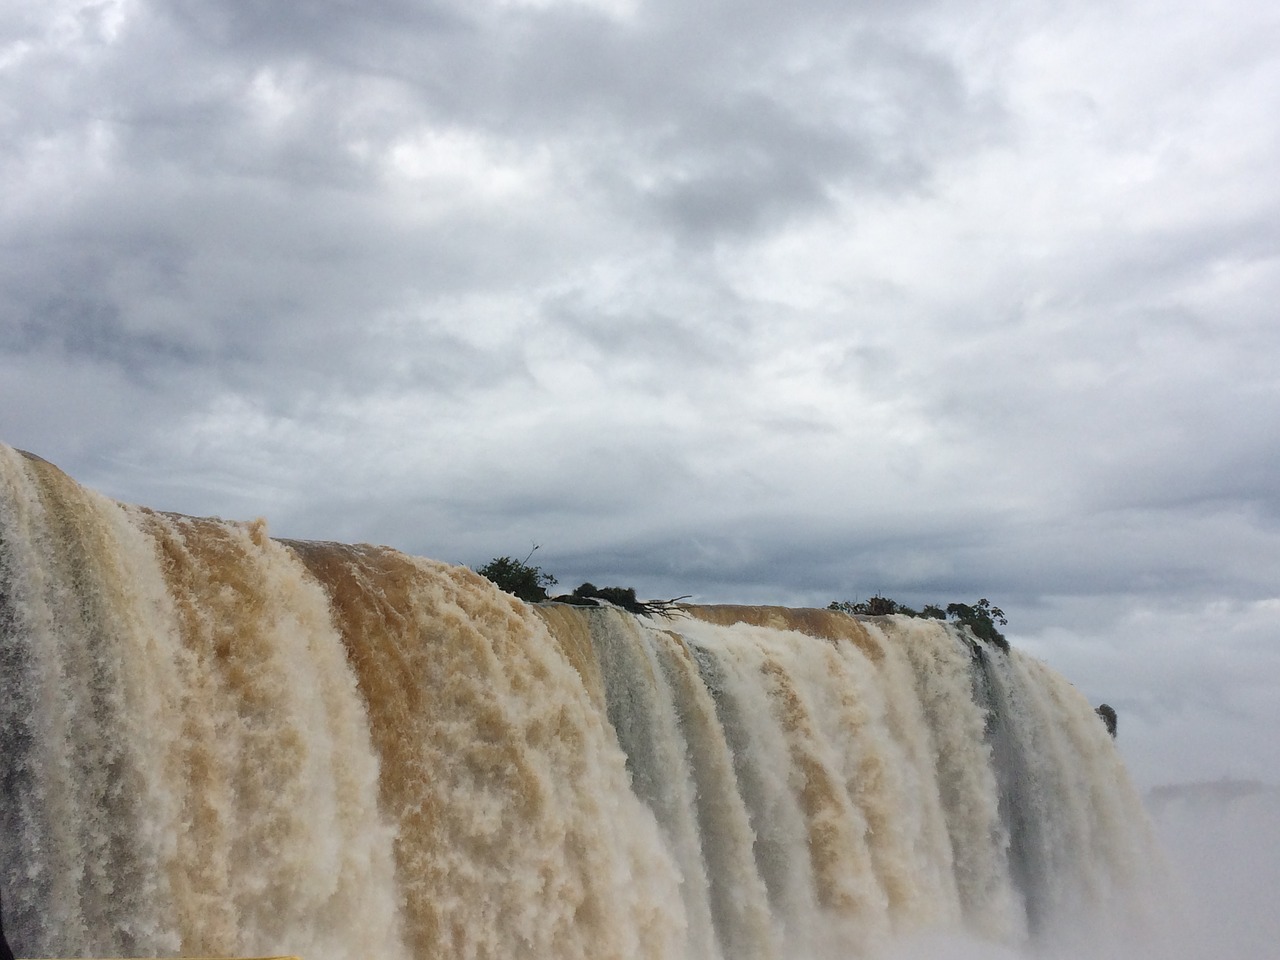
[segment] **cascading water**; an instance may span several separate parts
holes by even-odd
[[[870,956],[913,934],[959,932],[1012,946],[1140,923],[1154,900],[1158,857],[1145,816],[1102,723],[1074,689],[1033,659],[988,648],[938,622],[759,607],[694,607],[668,620],[641,619],[615,609],[524,605],[471,572],[380,547],[270,540],[263,525],[187,518],[121,505],[85,490],[45,462],[0,445],[0,869],[7,932],[19,956],[302,954],[311,960],[506,957],[724,960]]]

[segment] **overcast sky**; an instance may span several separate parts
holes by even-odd
[[[376,542],[468,565],[529,551],[569,589],[583,580],[636,586],[642,596],[811,605],[881,593],[909,603],[989,597],[1008,613],[1010,637],[1119,710],[1121,744],[1141,785],[1230,775],[1280,781],[1280,6],[1259,0],[1017,3],[884,0],[308,0],[0,0],[0,440],[47,457],[85,484],[124,501],[201,515],[266,519],[277,536]]]

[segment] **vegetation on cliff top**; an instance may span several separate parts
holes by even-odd
[[[534,603],[552,601],[581,606],[599,605],[603,602],[637,614],[652,616],[671,616],[678,612],[680,604],[687,596],[666,600],[640,601],[631,587],[598,587],[588,582],[580,585],[569,594],[550,597],[547,588],[558,582],[554,575],[528,562],[539,547],[535,544],[523,561],[507,556],[496,557],[475,571],[525,602]],[[968,628],[975,637],[1007,652],[1010,644],[997,627],[1008,624],[1004,612],[984,597],[973,604],[954,602],[944,607],[929,603],[918,611],[889,598],[876,595],[865,601],[833,601],[827,609],[855,615],[876,616],[901,615],[911,617],[951,621]],[[1113,738],[1116,734],[1116,713],[1108,704],[1102,704],[1096,710]]]
[[[944,608],[933,604],[926,605],[919,611],[888,598],[876,595],[866,601],[833,601],[827,608],[857,615],[884,616],[897,614],[912,617],[945,620],[949,619],[960,625],[968,627],[974,636],[1005,651],[1009,649],[1008,641],[996,626],[1007,625],[1007,620],[1002,610],[983,598],[973,604],[951,603]]]
[[[574,589],[572,594],[550,598],[555,601],[576,605],[598,605],[600,600],[637,614],[652,616],[672,616],[677,612],[681,601],[688,599],[687,595],[669,600],[658,600],[642,601],[638,600],[634,588],[610,587],[598,587],[588,582]]]
[[[664,600],[640,601],[634,588],[610,586],[598,587],[589,582],[579,585],[572,593],[551,597],[547,589],[558,582],[554,575],[528,562],[539,547],[535,544],[522,561],[508,556],[496,557],[477,569],[478,573],[495,583],[501,589],[526,602],[535,603],[552,600],[575,605],[598,605],[602,601],[637,614],[670,616],[687,596]],[[1003,611],[984,598],[973,604],[951,603],[944,608],[933,604],[926,605],[919,611],[886,597],[876,595],[865,601],[833,601],[827,608],[851,614],[875,616],[899,615],[953,621],[970,629],[974,636],[1003,650],[1008,650],[1008,642],[996,625],[1008,624]]]
[[[523,561],[507,556],[496,557],[481,567],[476,572],[495,583],[499,588],[526,602],[534,603],[548,600],[549,596],[546,588],[558,582],[555,576],[527,562],[538,548],[535,544]]]
[[[536,544],[522,562],[508,556],[496,557],[475,571],[493,582],[501,589],[526,602],[534,603],[552,600],[577,606],[599,606],[601,601],[638,614],[652,616],[670,616],[677,612],[679,603],[689,597],[684,596],[671,599],[642,601],[638,599],[634,588],[609,586],[598,587],[588,582],[580,585],[570,594],[551,597],[546,588],[558,582],[555,576],[527,562],[538,548]]]

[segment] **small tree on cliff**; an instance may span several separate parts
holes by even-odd
[[[1109,733],[1113,739],[1117,737],[1117,728],[1118,720],[1116,711],[1109,704],[1103,703],[1097,707],[1095,712],[1103,721]]]
[[[526,602],[533,603],[548,600],[547,587],[557,583],[556,577],[527,562],[538,548],[536,544],[523,561],[519,561],[507,556],[497,557],[478,569],[478,573],[495,583],[499,588]]]
[[[951,618],[960,624],[968,627],[975,636],[1005,651],[1009,650],[1008,642],[995,624],[1006,625],[1007,621],[1001,609],[991,605],[987,599],[983,598],[973,605],[958,603],[947,604],[946,612]]]

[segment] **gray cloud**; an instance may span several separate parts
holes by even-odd
[[[1264,766],[1244,730],[1271,717],[1252,677],[1276,675],[1258,646],[1277,629],[1279,400],[1272,368],[1280,343],[1274,95],[1278,64],[1257,9],[1093,7],[1065,11],[919,3],[414,3],[67,2],[0,6],[0,438],[48,457],[87,484],[121,499],[198,514],[268,517],[277,535],[385,542],[442,559],[475,563],[541,543],[540,560],[570,587],[582,581],[631,583],[650,596],[813,604],[880,593],[915,603],[990,596],[1010,614],[1015,635],[1133,715],[1151,770],[1207,770],[1213,750],[1179,756],[1192,716],[1214,715],[1196,742],[1235,735],[1239,768]],[[1211,619],[1248,622],[1204,685],[1196,644],[1213,642]],[[1187,638],[1154,673],[1147,668],[1164,635],[1146,619],[1164,609]],[[1238,689],[1242,715],[1209,708]]]

